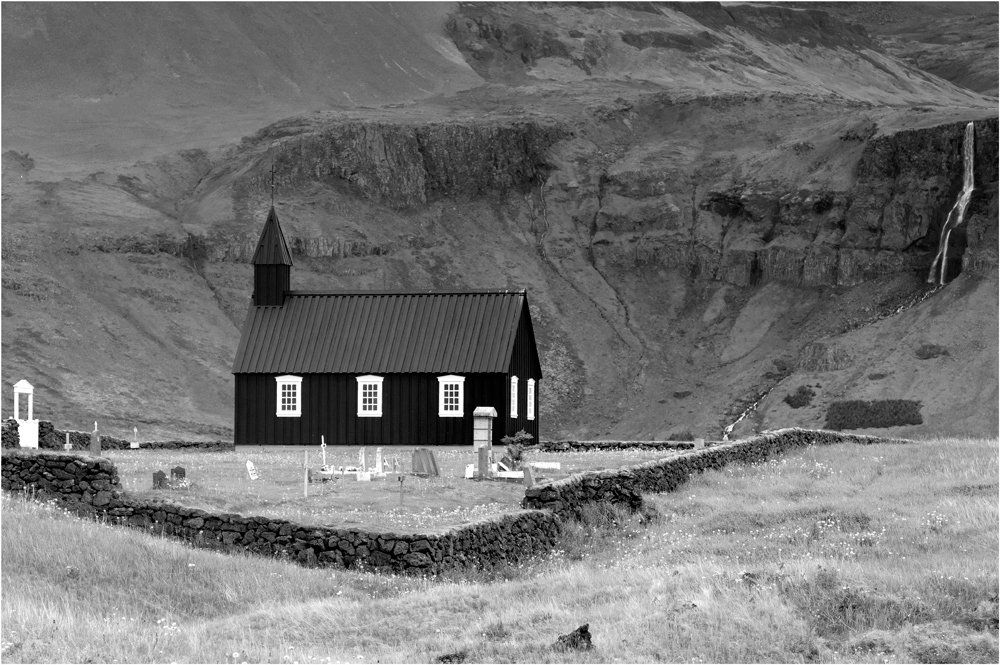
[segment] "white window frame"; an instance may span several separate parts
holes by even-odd
[[[383,389],[382,391],[384,377],[372,375],[357,376],[357,417],[382,417],[384,408]],[[374,385],[375,389],[376,409],[372,410],[363,411],[363,393],[365,385]]]
[[[301,386],[303,377],[291,375],[275,376],[276,384],[276,417],[301,417],[302,413],[302,393]],[[282,392],[287,387],[291,387],[294,392],[293,397],[295,404],[293,409],[283,409],[282,397]]]
[[[439,388],[439,417],[464,417],[464,385],[465,377],[454,375],[438,376]],[[445,386],[458,384],[457,410],[446,410],[445,397]]]
[[[534,379],[528,379],[527,384],[527,395],[526,393],[527,405],[526,414],[527,420],[532,421],[535,419],[535,407],[536,383]]]
[[[516,375],[511,377],[510,386],[510,418],[518,418],[518,413],[517,409],[518,405],[518,378]]]

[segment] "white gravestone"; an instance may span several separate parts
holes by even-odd
[[[22,448],[38,448],[38,431],[39,421],[33,418],[33,386],[27,381],[22,379],[14,385],[14,417],[18,424],[19,443]],[[19,396],[23,394],[27,396],[26,419],[21,419]]]
[[[133,442],[131,442],[130,447],[132,449],[139,449],[139,444],[137,434],[137,427],[133,427],[133,433],[134,435]]]
[[[246,464],[247,470],[250,478],[253,482],[259,479],[259,475],[252,461],[247,460]]]

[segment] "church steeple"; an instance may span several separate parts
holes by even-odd
[[[290,268],[292,264],[291,256],[281,230],[273,205],[270,210],[254,255],[252,261],[254,268],[254,290],[252,301],[253,306],[282,306],[286,292],[290,290]]]

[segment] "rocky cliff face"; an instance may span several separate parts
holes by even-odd
[[[270,188],[269,167],[273,162],[275,182],[284,192],[293,191],[307,183],[345,184],[359,196],[398,209],[410,208],[445,198],[467,198],[527,190],[544,180],[547,164],[544,156],[549,147],[568,133],[564,127],[528,122],[488,123],[455,123],[424,125],[384,123],[350,122],[335,123],[279,140],[266,155],[268,161],[240,180],[235,187],[237,197]]]

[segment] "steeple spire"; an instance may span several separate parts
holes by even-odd
[[[270,210],[254,255],[252,261],[254,268],[254,282],[253,305],[258,306],[282,306],[285,293],[290,290],[290,268],[292,264],[291,255],[282,232],[274,206]]]
[[[290,252],[288,248],[279,223],[275,209],[272,205],[269,212],[252,261],[253,265],[293,265]]]

